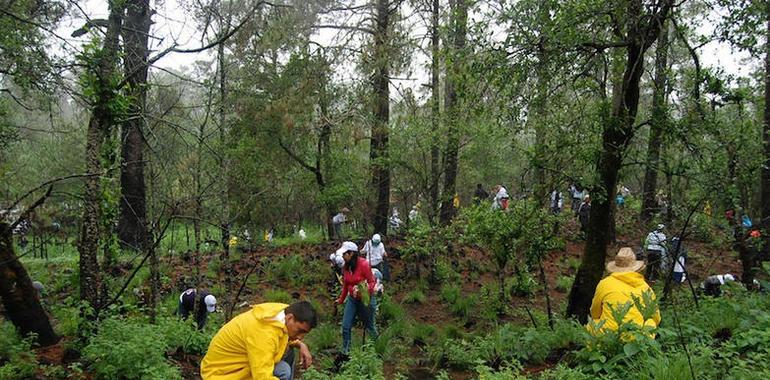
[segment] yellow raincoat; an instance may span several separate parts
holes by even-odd
[[[212,339],[207,352],[201,364],[201,375],[204,380],[278,380],[273,375],[274,367],[281,359],[284,354],[288,344],[288,332],[284,322],[278,321],[275,317],[289,305],[278,303],[264,303],[255,306],[250,310],[239,315],[223,326]]]
[[[617,309],[620,306],[628,302],[634,303],[632,296],[642,300],[642,293],[646,291],[652,292],[652,290],[645,280],[642,274],[635,272],[618,272],[611,274],[599,282],[597,286],[590,310],[591,318],[597,323],[604,321],[600,331],[608,330],[617,330],[618,326],[611,314],[610,305]],[[623,322],[632,322],[640,326],[657,327],[661,319],[659,309],[652,319],[644,320],[640,311],[633,305],[625,316]]]

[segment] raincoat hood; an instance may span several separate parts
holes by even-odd
[[[289,305],[281,303],[264,303],[253,306],[249,312],[258,320],[272,319],[282,311],[286,309]]]
[[[644,278],[642,274],[637,272],[617,272],[609,275],[635,289],[645,289],[649,287]]]

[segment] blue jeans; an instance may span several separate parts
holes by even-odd
[[[288,346],[286,352],[281,360],[276,364],[274,369],[273,376],[277,377],[280,380],[293,380],[294,364],[294,349]]]
[[[376,301],[374,296],[370,296],[370,304],[367,308],[361,300],[357,300],[350,296],[348,296],[345,302],[342,324],[343,347],[342,352],[346,354],[349,353],[351,340],[351,330],[356,318],[364,321],[366,328],[374,340],[377,336],[377,330],[375,324]]]

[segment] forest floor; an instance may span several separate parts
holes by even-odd
[[[249,275],[255,265],[290,255],[298,255],[306,260],[328,262],[328,255],[338,247],[338,242],[326,242],[318,244],[303,244],[280,247],[259,246],[250,252],[241,253],[239,260],[233,262],[231,271],[216,271],[220,281],[211,281],[226,284],[226,294],[217,295],[223,310],[233,305],[233,298],[248,274],[250,279],[235,303],[258,303],[266,300],[264,294],[277,288],[292,294],[292,298],[316,300],[322,307],[322,313],[332,313],[331,298],[326,284],[295,289],[285,288],[281,285],[261,280],[262,273],[258,270]],[[424,302],[403,302],[409,290],[414,288],[421,279],[408,274],[407,265],[399,253],[406,241],[396,237],[386,241],[393,280],[385,286],[391,298],[401,304],[415,321],[436,326],[459,323],[467,331],[483,330],[485,326],[476,326],[474,318],[460,320],[449,311],[438,290],[441,284],[432,284],[426,289]],[[565,238],[565,249],[549,252],[543,263],[553,314],[563,315],[569,287],[555,285],[566,277],[573,278],[579,265],[585,242],[577,237],[575,224],[567,224],[561,233]],[[726,273],[740,274],[740,265],[736,253],[723,246],[702,242],[684,241],[689,253],[688,270],[696,287],[707,275]],[[497,280],[488,257],[481,249],[471,246],[459,246],[454,264],[462,279],[462,293],[477,294],[485,284],[495,284]],[[542,313],[546,312],[546,296],[540,280],[536,288],[529,296],[513,296],[508,306],[513,312],[505,314],[500,321],[527,324],[535,322],[528,315],[527,309]],[[161,257],[164,268],[170,268],[170,273],[163,273],[170,278],[161,294],[178,294],[180,286],[194,271],[191,261],[178,255]],[[35,350],[40,363],[66,366],[78,359],[77,354],[64,349],[69,338],[65,338],[60,344]],[[432,378],[433,369],[421,346],[416,345],[408,352],[397,355],[408,355],[413,361],[408,373],[410,379]],[[201,357],[175,351],[169,358],[178,365],[185,379],[199,379],[199,364]],[[641,242],[646,233],[640,230],[631,230],[619,237],[617,243],[608,247],[608,255],[612,256],[628,242]],[[525,368],[525,373],[536,373],[556,364],[563,353],[553,353],[545,363]],[[210,254],[202,258],[200,271],[207,274],[208,266],[218,255]],[[449,373],[453,379],[469,379],[470,373],[457,371]],[[389,379],[397,364],[386,362],[385,372]],[[539,279],[539,268],[533,268],[532,277]],[[478,267],[485,268],[478,273],[472,273]],[[246,309],[235,307],[235,314]],[[635,250],[639,249],[639,243],[631,245]],[[333,319],[339,324],[340,314]],[[55,299],[64,295],[51,295]],[[85,377],[90,378],[86,370]]]

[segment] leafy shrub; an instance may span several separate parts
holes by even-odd
[[[450,305],[450,309],[453,315],[466,319],[467,319],[471,316],[475,309],[477,300],[471,296],[460,296]]]
[[[511,277],[506,281],[511,294],[515,296],[521,297],[525,297],[530,296],[536,291],[538,284],[535,279],[529,272],[523,271],[519,275]]]
[[[437,260],[436,265],[436,280],[442,283],[459,283],[462,279],[461,275],[455,270],[451,262],[446,257],[442,257]]]
[[[4,321],[0,321],[0,364],[0,379],[19,380],[33,378],[38,367],[38,363],[32,348],[32,337],[24,339],[21,338],[12,324]]]
[[[187,354],[204,355],[215,332],[214,328],[211,328],[212,323],[206,323],[210,328],[203,330],[198,330],[195,326],[193,318],[184,321],[174,318],[165,318],[158,322],[158,330],[163,334],[163,338],[168,350],[174,351],[179,350]]]
[[[404,308],[399,304],[395,303],[392,298],[387,295],[379,300],[378,309],[378,317],[380,321],[384,322],[397,320],[405,316],[406,312]]]
[[[90,367],[98,379],[180,379],[181,375],[176,367],[171,366],[164,356],[168,347],[163,334],[159,327],[136,321],[112,319],[108,319],[102,322],[98,334],[92,337],[90,343],[83,349],[83,357],[90,363]]]

